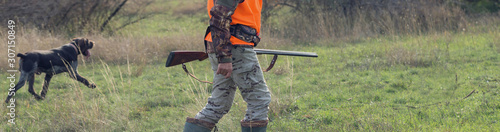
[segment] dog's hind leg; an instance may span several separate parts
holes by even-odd
[[[7,104],[13,96],[14,96],[17,91],[18,90],[25,85],[26,79],[27,81],[28,75],[29,73],[24,72],[22,71],[18,82],[15,86],[14,89],[9,92],[9,95],[8,95],[6,100],[5,101]],[[11,93],[13,94],[10,94]]]
[[[12,91],[11,89],[9,93],[6,100],[5,101],[7,104],[14,95],[15,97],[15,94],[19,89],[25,85],[26,81],[30,75],[34,74],[35,70],[36,72],[37,65],[36,61],[27,59],[20,59],[19,67],[21,74],[18,82]],[[18,55],[19,57],[19,54]]]
[[[28,88],[29,93],[30,93],[38,100],[44,99],[41,97],[37,94],[36,93],[34,90],[34,87],[33,89],[35,75],[34,74],[30,74],[28,77],[29,89]]]
[[[46,92],[47,94],[49,84],[51,79],[53,76],[53,74],[46,74],[45,77],[45,81],[44,81],[41,93],[41,97],[44,98],[45,98]]]

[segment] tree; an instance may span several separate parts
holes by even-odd
[[[52,32],[59,32],[61,31],[69,33],[88,32],[105,32],[112,33],[117,30],[121,29],[126,26],[160,13],[144,10],[155,1],[153,0],[80,0],[76,1],[68,0],[46,0],[42,1],[34,0],[7,0],[6,4],[0,4],[0,19],[16,19],[26,25],[32,25],[42,30],[48,30]],[[111,26],[110,23],[117,18],[124,20],[119,22],[120,25],[116,24]]]

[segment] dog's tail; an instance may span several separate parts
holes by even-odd
[[[18,53],[17,56],[18,57],[22,58],[21,59],[26,57],[26,55],[21,53]]]

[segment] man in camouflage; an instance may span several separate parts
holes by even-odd
[[[210,17],[210,26],[207,30],[205,45],[214,73],[214,81],[212,94],[208,99],[206,106],[193,118],[187,118],[184,130],[186,132],[196,131],[200,132],[212,130],[217,122],[231,109],[237,86],[244,100],[247,102],[247,108],[245,116],[241,122],[242,131],[247,132],[254,131],[265,132],[268,124],[268,118],[269,104],[271,100],[271,95],[268,89],[255,52],[252,48],[257,45],[260,40],[258,36],[260,29],[260,13],[262,6],[262,0],[208,0],[208,8]]]

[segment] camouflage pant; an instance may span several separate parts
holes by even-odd
[[[238,87],[244,100],[247,104],[246,114],[244,118],[245,121],[252,121],[267,120],[268,118],[269,104],[271,100],[271,95],[268,89],[255,52],[252,48],[238,47],[232,48],[233,66],[233,71],[231,77],[226,79],[224,76],[216,73],[218,66],[218,61],[214,53],[209,53],[209,58],[212,65],[212,70],[214,71],[213,90],[211,95],[208,99],[208,103],[206,105],[194,118],[208,121],[216,124],[231,108],[236,90],[236,87]]]

